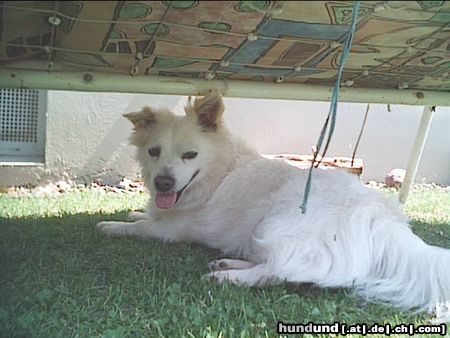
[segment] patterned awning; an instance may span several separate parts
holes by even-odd
[[[214,79],[238,79],[242,80],[333,85],[342,48],[342,43],[348,31],[353,5],[352,1],[37,1],[4,1],[0,6],[0,66],[23,69],[78,70],[99,72]],[[344,71],[343,82],[346,86],[370,88],[405,88],[440,91],[450,91],[450,1],[362,1],[358,24],[349,58]]]

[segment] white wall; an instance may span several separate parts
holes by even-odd
[[[256,100],[226,99],[228,112],[227,117],[228,124],[235,133],[246,138],[263,153],[311,153],[311,146],[315,145],[329,110],[329,103],[323,102]],[[387,105],[378,105],[372,104],[365,129],[356,155],[364,160],[363,180],[384,181],[385,176],[392,168],[406,168],[422,113],[423,107],[392,105],[389,113],[387,109]],[[450,107],[439,107],[435,114],[416,181],[424,181],[450,185]],[[366,108],[366,104],[340,103],[338,107],[338,116],[334,135],[328,152],[328,156],[344,156],[351,157],[361,126]]]
[[[0,186],[16,185],[28,182],[39,182],[65,175],[88,179],[100,177],[107,182],[113,182],[117,175],[134,176],[138,167],[133,159],[134,149],[126,144],[132,126],[121,115],[126,112],[139,110],[143,105],[169,108],[181,114],[187,98],[176,96],[48,91],[48,104],[46,152],[46,169],[12,168],[0,168]],[[321,102],[236,99],[225,98],[225,119],[232,132],[246,139],[262,153],[311,153],[311,146],[315,144],[329,108],[329,104]],[[393,168],[405,168],[421,116],[422,107],[393,106],[388,113],[386,105],[372,105],[363,137],[357,155],[365,162],[364,180],[383,181],[386,174]],[[450,184],[450,107],[437,109],[418,174],[418,181],[435,182],[441,184]],[[336,129],[328,156],[351,156],[367,105],[339,103]]]

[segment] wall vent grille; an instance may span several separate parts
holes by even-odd
[[[0,141],[19,142],[27,142],[38,143],[38,134],[39,100],[39,92],[36,90],[27,90],[1,89],[0,94]]]
[[[46,93],[38,90],[20,89],[0,89],[0,162],[7,162],[5,159],[12,157],[12,161],[43,161],[45,138],[45,113],[46,107],[45,103]]]

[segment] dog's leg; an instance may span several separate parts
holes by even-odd
[[[101,231],[108,235],[119,235],[143,237],[154,237],[166,241],[176,241],[181,239],[178,234],[179,232],[175,226],[169,226],[164,224],[160,221],[151,222],[148,220],[140,220],[133,222],[105,221],[98,223],[97,226]]]
[[[256,265],[256,263],[251,262],[243,260],[235,259],[225,259],[227,258],[223,259],[215,260],[209,263],[208,266],[212,271],[218,271],[236,269],[248,269]]]
[[[248,286],[264,285],[271,284],[275,284],[279,282],[279,280],[269,273],[268,269],[266,264],[257,264],[250,268],[246,269],[236,269],[224,270],[212,272],[206,275],[206,277],[213,281],[220,283],[227,281],[237,284]]]
[[[133,211],[129,213],[127,217],[127,221],[132,222],[140,220],[145,220],[149,219],[147,214],[142,212],[137,211]]]

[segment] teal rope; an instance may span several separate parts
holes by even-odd
[[[311,181],[313,168],[323,143],[327,129],[329,129],[325,146],[322,157],[325,155],[329,145],[335,128],[337,113],[337,108],[340,89],[340,84],[344,68],[348,58],[353,38],[355,32],[360,4],[360,0],[354,2],[351,25],[350,24],[349,32],[344,42],[342,54],[332,95],[330,103],[330,109],[326,120],[321,131],[316,147],[316,150],[308,174],[304,195],[302,206],[300,206],[304,215],[306,212],[306,208],[311,188]]]

